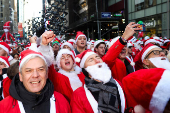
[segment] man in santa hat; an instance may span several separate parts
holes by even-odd
[[[133,55],[133,50],[132,52],[133,47],[134,47],[132,42],[128,42],[127,45],[127,53],[126,60],[132,65],[129,67],[129,71],[130,69],[132,73],[133,72],[135,71],[135,64],[133,60],[132,53]]]
[[[80,31],[78,31],[76,35],[76,40],[75,38],[76,44],[77,46],[75,50],[74,50],[76,54],[77,55],[81,53],[86,50],[86,46],[87,38],[85,34]]]
[[[169,85],[170,81],[170,71],[162,68],[155,68],[151,69],[142,69],[133,73],[129,74],[128,76],[124,77],[123,81],[124,91],[126,96],[127,102],[128,107],[133,107],[135,113],[169,113],[170,111],[169,106],[170,108],[170,89]]]
[[[150,43],[146,45],[145,45],[143,49],[138,53],[134,59],[134,62],[139,63],[137,64],[141,67],[137,67],[141,69],[144,68],[148,69],[153,68],[161,68],[168,69],[169,71],[170,67],[170,63],[167,58],[166,55],[167,52],[163,50],[158,46],[154,45]]]
[[[96,52],[101,58],[105,55],[106,45],[104,41],[103,40],[99,40],[95,42],[94,45],[94,52]]]
[[[85,79],[85,83],[84,87],[81,87],[74,91],[71,101],[70,106],[71,104],[72,112],[75,113],[98,113],[102,112],[115,113],[124,113],[126,106],[125,102],[125,98],[122,87],[120,86],[119,82],[112,78],[111,71],[107,65],[107,64],[103,62],[99,55],[90,50],[87,50],[82,53],[76,56],[76,61],[78,66],[79,65],[82,69],[82,70],[86,77]]]
[[[8,60],[7,57],[1,56],[0,57],[0,102],[4,97],[2,92],[3,90],[2,82],[7,76],[7,69],[10,65]]]
[[[25,113],[25,112],[29,113],[33,112],[40,113],[70,113],[70,109],[69,104],[64,97],[60,94],[54,91],[54,87],[52,83],[48,78],[48,68],[47,63],[45,59],[41,53],[33,51],[28,49],[28,50],[23,51],[21,54],[21,60],[19,66],[19,75],[16,75],[13,79],[9,90],[10,94],[10,95],[0,102],[1,110],[2,113],[9,112],[18,112]],[[46,35],[47,40],[52,36]]]

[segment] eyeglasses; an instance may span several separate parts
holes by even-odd
[[[166,55],[169,53],[165,50],[154,50],[150,52],[145,58],[145,59],[152,53],[154,53],[154,55],[160,55],[161,51],[162,52]]]
[[[33,69],[29,69],[31,68],[25,69],[25,73],[28,74],[33,74],[35,70],[38,74],[44,74],[46,71],[45,67],[39,67],[41,68]]]

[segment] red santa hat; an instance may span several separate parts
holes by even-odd
[[[70,39],[67,41],[72,42],[75,44],[76,44],[76,41],[74,39]]]
[[[10,64],[7,57],[1,56],[0,57],[0,62],[6,63],[5,64],[7,68],[8,66],[9,68]]]
[[[152,111],[152,113],[163,113],[164,110],[170,98],[170,89],[169,85],[170,81],[170,71],[160,68],[155,68],[153,69],[143,69],[130,74],[124,78],[122,82],[123,84],[125,93],[127,98],[127,102],[130,107],[133,107],[139,104],[140,105],[141,105],[146,109]]]
[[[4,49],[8,54],[9,56],[9,53],[11,50],[10,46],[5,42],[0,42],[0,48]]]
[[[76,35],[76,39],[75,39],[77,43],[78,38],[81,36],[85,36],[87,42],[87,38],[85,34],[80,31],[78,31]]]
[[[145,41],[144,45],[148,45],[147,44],[152,42],[159,43],[160,43],[160,42],[152,37],[150,39],[146,40]]]
[[[63,54],[67,54],[71,55],[71,56],[73,60],[74,63],[75,61],[75,57],[72,51],[71,51],[67,49],[61,49],[58,53],[56,57],[56,63],[59,68],[61,67],[60,64],[60,60]]]
[[[77,55],[75,59],[76,63],[80,68],[84,68],[84,65],[87,58],[91,55],[96,54],[96,53],[89,49],[87,50],[86,50],[80,54]]]
[[[73,42],[68,41],[66,42],[61,45],[61,49],[64,49],[62,48],[66,45],[70,47],[72,51],[74,49],[73,44]]]
[[[21,68],[26,61],[32,57],[37,57],[35,56],[39,57],[44,60],[45,63],[47,64],[45,59],[43,55],[39,52],[36,52],[30,49],[28,49],[22,52],[21,53],[21,57],[20,55],[21,59],[19,65],[19,70],[20,72]]]
[[[104,44],[106,43],[102,40],[97,40],[94,44],[94,48],[97,48],[95,47],[101,43]]]
[[[7,21],[4,25],[3,27],[10,27],[10,25],[11,21]]]
[[[141,60],[143,62],[144,59],[148,53],[148,52],[154,48],[161,48],[157,46],[150,43],[145,46],[144,47],[135,57],[134,60],[134,62]]]

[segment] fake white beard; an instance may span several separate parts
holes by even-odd
[[[161,59],[166,57],[156,57],[154,58],[150,58],[149,60],[158,68],[163,68],[169,70],[170,70],[170,63],[168,59],[166,58],[166,60],[161,60]]]
[[[111,77],[111,71],[109,67],[108,67],[106,63],[102,62],[104,63],[99,63],[95,65],[91,66],[89,66],[86,68],[85,69],[91,76],[92,79],[95,79],[103,82],[104,84],[110,81]]]
[[[9,30],[8,29],[4,29],[4,31],[6,34]]]

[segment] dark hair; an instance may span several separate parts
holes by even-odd
[[[12,80],[13,77],[18,73],[19,73],[19,61],[16,61],[16,62],[9,66],[9,68],[7,70],[7,76]]]
[[[97,44],[95,48],[98,48],[100,44],[104,44],[106,46],[105,42],[99,42],[101,43]]]
[[[84,75],[88,78],[90,78],[88,72],[83,68],[82,67],[82,71]]]
[[[20,54],[16,53],[12,55],[14,57],[16,55],[20,56],[18,55]]]

